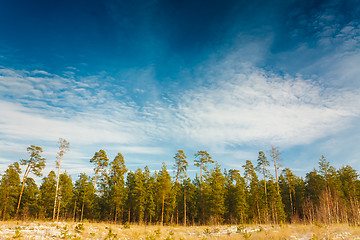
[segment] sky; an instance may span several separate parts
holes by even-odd
[[[241,169],[247,159],[255,164],[259,151],[264,151],[270,160],[269,151],[272,145],[280,148],[283,167],[290,167],[295,174],[303,177],[316,166],[322,154],[336,169],[348,164],[356,169],[360,169],[360,0],[341,1],[299,0],[250,1],[240,0],[213,1],[187,0],[180,1],[148,0],[121,1],[110,0],[96,1],[0,0],[0,174],[14,161],[29,158],[25,148],[31,145],[42,146],[47,163],[44,175],[55,168],[59,137],[70,141],[70,151],[63,156],[62,169],[72,175],[74,180],[83,172],[92,175],[94,167],[89,161],[96,151],[104,148],[111,162],[118,152],[123,153],[128,170],[134,170],[148,166],[152,171],[159,170],[164,161],[171,171],[177,149],[182,149],[188,157],[190,177],[200,170],[193,166],[194,154],[200,150],[205,150],[225,169]]]

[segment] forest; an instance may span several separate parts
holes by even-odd
[[[119,153],[111,161],[104,150],[95,153],[90,162],[94,167],[94,173],[92,177],[82,172],[75,181],[61,167],[61,161],[69,148],[69,143],[63,139],[58,140],[59,149],[56,169],[42,179],[39,187],[31,176],[41,177],[46,161],[42,156],[42,147],[32,145],[27,148],[30,158],[13,163],[1,174],[0,189],[0,215],[2,220],[37,220],[104,221],[122,224],[158,224],[171,225],[244,224],[248,223],[265,224],[300,223],[346,223],[358,225],[360,218],[360,184],[356,170],[349,166],[344,166],[336,170],[323,155],[319,158],[318,165],[303,178],[297,176],[288,168],[279,167],[280,153],[278,147],[271,147],[267,155],[263,151],[259,152],[256,162],[246,160],[242,170],[238,169],[225,170],[213,159],[207,151],[198,151],[190,158],[180,149],[174,155],[173,166],[167,166],[164,162],[161,169],[152,173],[147,166],[135,171],[127,171],[123,154]],[[192,180],[187,175],[188,164],[193,164],[200,170]]]

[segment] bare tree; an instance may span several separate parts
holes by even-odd
[[[281,166],[279,163],[279,161],[281,161],[279,149],[278,147],[272,146],[270,152],[272,160],[273,158],[274,163],[275,173],[277,188],[277,193],[280,194],[279,187],[279,183],[277,171]]]
[[[56,210],[56,206],[59,198],[58,194],[59,188],[60,170],[61,166],[61,161],[64,154],[69,151],[69,141],[68,143],[65,139],[59,138],[58,142],[59,150],[57,158],[58,160],[56,163],[58,168],[57,181],[56,186],[56,190],[54,203],[53,214],[53,221],[55,220]],[[58,220],[59,212],[58,210],[57,217],[57,222]],[[59,201],[59,207],[57,208],[60,208],[60,203]]]

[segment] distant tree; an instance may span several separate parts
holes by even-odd
[[[202,218],[203,224],[205,221],[205,212],[203,194],[203,172],[206,172],[207,170],[207,164],[211,163],[215,163],[214,162],[211,157],[207,151],[199,151],[194,155],[195,157],[195,161],[194,159],[195,164],[194,165],[198,167],[200,167],[200,201],[201,201],[200,205],[202,209]]]
[[[208,208],[207,208],[210,214],[214,219],[215,224],[221,224],[223,220],[222,216],[225,212],[225,195],[226,191],[225,184],[225,178],[222,172],[221,173],[220,165],[216,163],[215,168],[211,169],[209,173],[206,176],[206,181],[208,184],[209,189],[207,198],[208,200]]]
[[[271,215],[271,219],[274,224],[283,223],[285,220],[285,215],[284,206],[280,193],[278,193],[276,183],[272,177],[268,182],[268,194],[267,198],[269,199],[268,205]]]
[[[59,196],[58,197],[59,185],[60,176],[61,162],[64,154],[69,151],[69,141],[68,143],[65,139],[59,138],[58,142],[59,148],[58,156],[57,157],[58,161],[56,162],[57,164],[58,171],[56,185],[55,197],[53,211],[53,221],[55,220],[56,210],[56,208]],[[58,214],[57,216],[57,221],[58,219]]]
[[[20,178],[19,174],[21,174],[21,170],[18,162],[14,162],[16,163],[11,164],[2,176],[0,182],[0,213],[2,210],[2,217],[3,221],[10,218],[14,214],[15,210],[16,201],[19,194],[20,188]]]
[[[287,216],[288,216],[290,221],[291,221],[291,217],[295,214],[295,206],[294,201],[296,190],[295,192],[296,182],[296,177],[289,168],[284,168],[280,177],[280,182],[282,197],[284,205],[285,203],[285,208]]]
[[[234,223],[245,223],[247,219],[247,215],[246,213],[248,208],[246,200],[246,187],[245,180],[240,174],[240,170],[230,169],[226,175],[226,181],[225,185],[226,189],[226,197],[225,201],[226,207],[226,212],[227,218],[230,224]]]
[[[344,202],[347,208],[346,213],[347,217],[347,221],[356,225],[359,225],[360,221],[360,206],[359,202],[358,195],[357,185],[359,185],[358,175],[355,169],[354,170],[350,165],[344,166],[337,171],[339,178],[341,182],[341,188],[344,194],[343,196]]]
[[[39,189],[34,179],[30,177],[28,177],[26,183],[24,187],[22,204],[21,213],[22,211],[23,220],[26,220],[30,218],[28,217],[35,217],[38,215],[40,206],[39,199]]]
[[[154,194],[156,186],[154,177],[150,175],[150,171],[147,165],[144,170],[145,188],[145,219],[146,223],[148,220],[151,225],[152,220],[155,216],[155,215],[156,206],[154,197],[155,198]]]
[[[161,199],[161,224],[165,223],[164,222],[165,204],[166,199],[168,199],[171,191],[171,177],[167,170],[166,164],[164,162],[162,168],[159,172],[157,176],[156,182],[157,186],[159,199]]]
[[[64,219],[66,219],[71,216],[71,213],[74,205],[73,203],[74,197],[74,193],[73,188],[74,188],[71,176],[65,172],[61,174],[60,173],[60,177],[59,186],[60,186],[58,194],[59,194],[58,206],[57,213],[57,222],[59,219],[60,212],[62,212],[62,215]]]
[[[195,157],[195,161],[194,159],[195,164],[194,165],[198,167],[200,167],[200,181],[203,182],[203,172],[207,170],[207,166],[206,165],[210,163],[214,163],[214,162],[211,157],[207,152],[208,151],[199,151],[194,155]]]
[[[108,166],[108,163],[109,159],[108,159],[105,151],[103,150],[98,151],[100,152],[95,152],[95,155],[90,160],[90,162],[95,164],[95,168],[94,169],[95,173],[93,185],[94,192],[95,192],[97,176],[99,172],[103,171],[101,170]]]
[[[174,157],[175,161],[174,166],[174,168],[176,172],[176,176],[175,189],[174,189],[176,197],[174,199],[178,200],[178,197],[181,195],[179,191],[180,191],[179,179],[183,179],[186,178],[186,173],[188,165],[187,158],[187,157],[183,151],[184,150],[178,150],[178,151]],[[178,225],[178,205],[180,204],[177,204],[176,209],[176,221]],[[185,194],[187,193],[184,193],[184,208],[186,208],[186,196]],[[184,225],[186,225],[186,215],[184,215]],[[184,210],[184,214],[186,214],[186,209]]]
[[[47,177],[42,178],[42,183],[40,186],[40,194],[39,199],[41,212],[40,215],[48,219],[50,218],[51,220],[52,209],[53,211],[52,201],[54,198],[56,186],[56,176],[54,171],[50,171]]]
[[[39,177],[42,176],[41,171],[45,166],[45,158],[41,157],[41,154],[43,151],[41,147],[33,145],[31,145],[31,146],[27,148],[27,152],[30,154],[30,158],[25,160],[20,160],[20,164],[23,165],[27,166],[23,176],[22,185],[19,198],[17,207],[15,215],[15,218],[17,218],[24,189],[25,184],[28,177],[29,173],[33,173],[34,175]]]
[[[280,159],[281,161],[280,155],[279,148],[274,146],[272,146],[270,151],[271,155],[270,155],[273,160],[274,164],[275,173],[275,177],[277,186],[277,193],[280,194],[279,189],[279,183],[278,174],[277,172],[280,166],[279,163]]]
[[[247,164],[243,165],[245,178],[247,181],[247,202],[249,206],[248,211],[248,216],[252,222],[256,222],[261,223],[263,219],[261,216],[261,212],[263,212],[263,204],[261,196],[261,192],[259,180],[254,167],[251,161],[246,159],[246,163]]]
[[[175,161],[174,166],[174,168],[176,172],[176,183],[180,182],[179,181],[179,179],[186,177],[186,171],[188,166],[187,157],[183,151],[184,150],[178,150],[178,151],[174,157]]]
[[[116,222],[120,214],[122,215],[126,198],[125,185],[124,175],[125,175],[127,171],[123,155],[120,153],[118,153],[114,160],[110,163],[110,177],[111,199],[111,204],[114,208],[114,221]]]
[[[257,161],[257,165],[255,169],[260,173],[263,174],[264,184],[264,190],[266,201],[267,204],[267,192],[266,183],[266,179],[269,175],[269,172],[267,168],[270,164],[265,155],[264,152],[260,151],[259,154]]]
[[[93,194],[93,190],[91,182],[91,180],[85,173],[81,173],[78,180],[76,180],[74,188],[75,188],[75,200],[74,213],[81,211],[80,212],[80,221],[83,221],[84,215],[86,218],[91,216],[92,207],[93,201],[94,203]],[[78,208],[76,204],[76,202],[79,206]],[[75,220],[75,216],[73,216],[74,221]],[[78,211],[75,210],[78,209]],[[85,213],[86,210],[86,215]]]

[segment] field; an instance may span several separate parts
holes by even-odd
[[[306,225],[296,224],[280,226],[262,225],[221,226],[191,226],[187,227],[179,226],[137,225],[121,225],[101,223],[83,223],[83,224],[71,222],[0,222],[0,239],[134,239],[153,240],[164,239],[168,240],[175,239],[202,239],[226,239],[230,240],[235,239],[330,239],[360,239],[360,227],[351,227],[344,224],[324,226],[318,224],[314,225]]]

